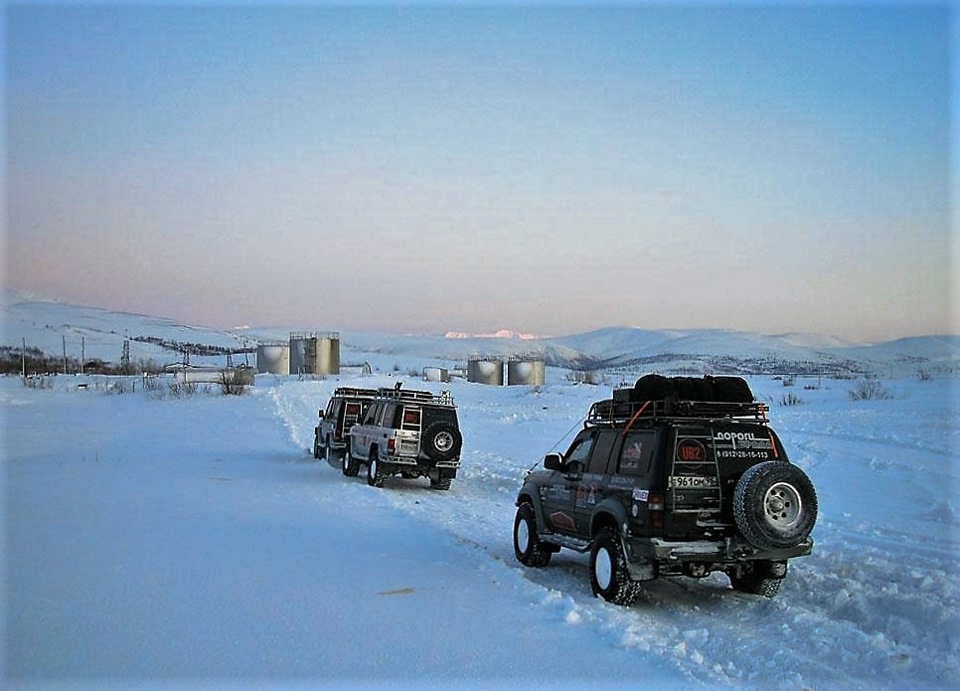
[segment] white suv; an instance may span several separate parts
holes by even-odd
[[[396,475],[409,479],[426,476],[434,489],[448,490],[459,469],[462,440],[456,407],[449,392],[437,394],[427,391],[405,390],[398,384],[394,389],[382,388],[372,401],[361,423],[352,427],[342,465],[343,475],[357,476],[361,464],[366,465],[368,485],[380,487],[386,477]]]

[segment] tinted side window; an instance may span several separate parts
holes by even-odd
[[[641,477],[645,477],[649,474],[651,463],[656,447],[656,433],[651,430],[629,432],[624,439],[620,456],[619,471],[622,474]]]
[[[586,472],[601,474],[606,473],[609,458],[620,432],[615,430],[605,430],[600,432],[594,445],[587,467]]]
[[[592,449],[596,438],[596,433],[592,432],[587,435],[581,436],[574,440],[564,457],[565,462],[569,463],[574,462],[579,462],[585,465]]]
[[[395,424],[398,411],[398,406],[393,403],[383,404],[383,413],[380,424],[387,427],[395,427],[398,425]]]
[[[372,404],[369,408],[363,420],[363,424],[375,424],[379,414],[381,408],[381,404]]]
[[[437,421],[442,421],[451,423],[457,425],[457,419],[456,410],[452,408],[430,408],[428,407],[423,409],[423,426],[425,427]]]

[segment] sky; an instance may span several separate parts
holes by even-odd
[[[958,112],[951,63],[951,7],[935,3],[565,4],[512,5],[259,3],[117,5],[26,3],[5,7],[5,286],[79,304],[167,317],[216,328],[242,325],[419,333],[514,331],[560,336],[615,325],[649,328],[725,328],[767,333],[809,331],[864,341],[960,332],[953,266],[959,258],[950,203],[956,195],[952,122]]]

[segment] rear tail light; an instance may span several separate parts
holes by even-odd
[[[393,437],[387,440],[387,452],[389,456],[394,456],[396,449],[396,441]]]
[[[652,527],[657,528],[663,528],[663,522],[664,500],[662,495],[656,494],[650,494],[648,502],[648,508]]]

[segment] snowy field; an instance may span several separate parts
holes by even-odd
[[[583,686],[614,688],[948,689],[960,687],[960,614],[958,610],[960,379],[905,377],[884,381],[890,400],[851,401],[852,381],[798,381],[792,389],[771,378],[750,379],[757,396],[771,403],[771,418],[794,462],[804,468],[817,487],[821,506],[812,556],[791,561],[789,577],[774,601],[734,592],[724,576],[657,581],[628,609],[591,597],[585,556],[563,550],[546,569],[527,569],[514,560],[511,541],[514,497],[525,472],[553,448],[564,449],[592,401],[609,395],[609,386],[576,385],[552,369],[542,388],[425,383],[401,374],[299,381],[294,377],[259,376],[246,396],[202,395],[176,398],[161,391],[106,393],[101,380],[55,376],[49,389],[26,389],[17,378],[0,379],[5,497],[4,681],[6,689],[389,686],[560,688]],[[407,388],[450,388],[457,402],[464,436],[463,469],[449,492],[432,491],[425,480],[388,479],[381,490],[346,477],[309,453],[317,412],[337,385],[392,385],[398,377]],[[786,407],[779,400],[791,392],[804,402]],[[401,362],[401,373],[421,364]]]

